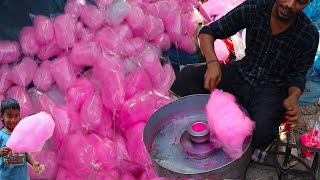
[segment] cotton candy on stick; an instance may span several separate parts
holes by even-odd
[[[223,149],[231,158],[236,159],[240,157],[243,153],[242,148],[244,141],[248,136],[252,135],[255,124],[240,108],[236,101],[235,97],[228,93],[221,90],[216,89],[211,93],[210,98],[206,107],[206,112],[208,120],[208,126],[212,137],[215,137],[214,141],[217,145],[221,145]]]
[[[55,126],[55,124],[52,118],[48,113],[44,112],[41,112],[27,117],[21,120],[15,128],[10,137],[6,145],[12,150],[16,152],[33,152],[40,151],[46,141],[52,136]]]

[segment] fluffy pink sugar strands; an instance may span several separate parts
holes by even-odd
[[[7,146],[11,149],[16,152],[33,152],[41,150],[41,149],[46,141],[52,136],[55,126],[55,124],[52,118],[48,113],[44,112],[41,112],[34,115],[30,116],[29,116],[21,120],[12,133],[7,143]]]
[[[251,135],[255,126],[255,124],[240,108],[234,96],[228,93],[221,90],[215,89],[211,94],[210,98],[206,107],[206,111],[208,119],[208,126],[212,136],[214,141],[222,147],[223,149],[231,158],[236,159],[240,157],[243,153],[242,148],[245,138]]]

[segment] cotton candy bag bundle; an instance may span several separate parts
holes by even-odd
[[[105,17],[103,11],[102,11],[95,6],[93,5],[85,5],[82,12],[81,17],[82,22],[88,27],[92,30],[96,30],[101,27],[104,21],[105,21]]]
[[[0,41],[0,64],[2,64],[11,63],[15,61],[20,57],[21,53],[20,44],[19,46],[18,42],[12,41]]]
[[[24,87],[17,86],[13,86],[7,91],[6,96],[6,98],[12,98],[17,99],[20,105],[20,118],[23,118],[33,113],[34,113],[34,109],[30,96],[26,91]]]
[[[54,19],[54,30],[56,37],[57,44],[63,49],[66,49],[73,46],[75,42],[76,38],[75,39],[76,25],[75,20],[71,15],[67,14],[61,14]]]
[[[23,53],[28,56],[32,56],[36,54],[37,54],[38,50],[39,50],[39,46],[36,40],[36,35],[34,27],[24,27],[20,32],[19,37],[21,48]]]
[[[242,148],[244,140],[249,136],[252,135],[255,124],[240,108],[234,96],[228,93],[221,90],[216,89],[211,93],[210,98],[206,107],[206,112],[208,120],[208,125],[211,135],[211,141],[214,141],[218,146],[220,145],[223,149],[231,158],[236,159],[240,157],[243,153]]]
[[[33,82],[36,88],[40,90],[46,91],[54,84],[54,80],[51,73],[50,68],[52,62],[47,60],[41,63],[40,67],[38,67],[35,71],[33,79]]]
[[[16,152],[33,152],[40,151],[46,141],[52,136],[55,126],[55,124],[50,114],[43,112],[41,112],[27,117],[21,120],[15,128],[10,137],[6,145],[11,149]]]
[[[50,42],[54,37],[54,29],[52,21],[48,18],[44,16],[36,16],[34,20],[35,36],[36,34],[35,39],[37,40],[38,44],[46,44]]]
[[[9,79],[8,77],[9,75],[10,69],[8,65],[6,64],[0,66],[0,94],[2,94],[6,92],[9,87],[11,87],[12,83]]]
[[[80,66],[93,66],[100,55],[101,49],[97,46],[95,42],[94,41],[92,42],[84,42],[76,43],[74,46],[70,55],[70,60],[72,64]]]
[[[21,62],[15,65],[10,72],[8,79],[20,86],[25,87],[29,85],[32,82],[33,78],[33,77],[38,66],[36,62],[32,59],[29,57],[24,57]]]

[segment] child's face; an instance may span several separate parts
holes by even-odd
[[[4,124],[6,128],[12,131],[13,131],[14,127],[15,128],[19,121],[20,117],[20,110],[18,109],[6,109],[3,115],[1,115],[2,119],[4,120]]]

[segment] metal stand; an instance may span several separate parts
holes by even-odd
[[[297,171],[301,172],[301,170],[292,169],[290,165],[290,160],[295,160],[306,168],[307,172],[309,172],[313,180],[317,180],[317,175],[319,175],[319,165],[320,161],[319,157],[320,149],[318,148],[313,148],[291,143],[291,136],[290,132],[287,132],[287,142],[283,142],[279,139],[275,140],[275,141],[273,145],[281,146],[285,146],[286,147],[285,152],[276,151],[272,150],[268,151],[268,154],[273,155],[284,155],[284,160],[282,164],[277,163],[275,166],[275,164],[261,163],[256,163],[266,166],[272,167],[277,169],[278,175],[278,179],[281,180],[288,180],[289,178],[289,174],[295,171]],[[311,166],[304,162],[301,158],[291,154],[291,149],[294,148],[302,150],[309,150],[315,153],[313,161],[311,165]]]

